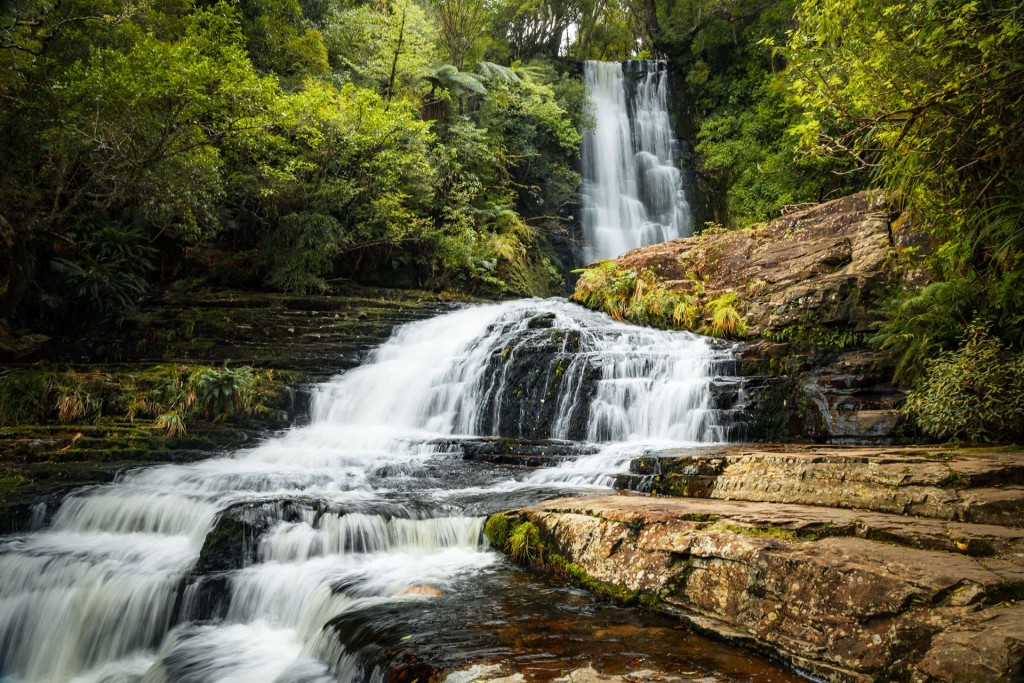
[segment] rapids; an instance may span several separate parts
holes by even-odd
[[[607,487],[637,453],[670,445],[714,442],[728,437],[734,407],[718,405],[712,385],[732,366],[730,347],[701,337],[628,326],[560,300],[527,300],[465,308],[401,327],[359,367],[322,384],[315,393],[311,420],[248,450],[210,460],[126,471],[113,484],[83,488],[69,495],[42,530],[0,539],[0,678],[12,682],[291,682],[383,680],[391,652],[410,636],[390,637],[387,628],[418,628],[429,643],[476,622],[468,616],[446,630],[428,624],[469,606],[463,600],[431,617],[430,603],[473,591],[516,573],[487,543],[482,533],[484,514],[582,488]],[[554,466],[532,472],[465,461],[460,443],[474,437],[519,437],[525,434],[561,445],[570,437],[595,444]],[[473,615],[495,608],[498,591],[487,590],[473,607]]]

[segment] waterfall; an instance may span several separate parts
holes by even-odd
[[[66,498],[48,528],[0,540],[0,680],[21,682],[208,681],[343,681],[372,679],[366,660],[346,649],[343,628],[326,628],[342,615],[365,614],[435,599],[496,562],[482,535],[481,511],[526,504],[566,489],[610,485],[612,476],[645,448],[727,440],[735,406],[715,389],[725,375],[734,374],[731,349],[705,338],[626,325],[560,300],[535,299],[466,308],[401,327],[358,368],[321,385],[315,393],[312,422],[233,455],[187,464],[143,468],[124,473],[113,484],[83,488]],[[457,439],[484,436],[594,441],[597,453],[524,476],[464,461]]]
[[[582,147],[582,219],[586,258],[590,261],[612,258],[637,247],[687,236],[692,233],[692,218],[682,185],[682,176],[675,162],[675,143],[668,110],[667,76],[664,62],[650,60],[637,60],[624,63],[588,61],[584,65],[584,76],[593,104],[596,126],[585,134]]]

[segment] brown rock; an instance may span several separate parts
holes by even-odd
[[[638,271],[651,268],[670,290],[689,291],[694,280],[702,281],[708,298],[732,291],[739,293],[739,310],[746,318],[751,335],[778,333],[792,325],[811,325],[863,331],[871,328],[874,318],[870,309],[871,300],[885,284],[895,281],[890,256],[896,248],[891,241],[888,211],[883,195],[864,192],[797,211],[768,223],[743,230],[697,236],[636,249],[614,259],[620,266]]]
[[[967,448],[954,451],[937,447],[908,447],[883,449],[862,447],[806,446],[789,444],[773,446],[744,445],[681,449],[637,460],[632,464],[633,478],[622,478],[622,487],[664,495],[801,504],[831,507],[860,508],[873,511],[1024,528],[1024,452],[998,448]]]
[[[535,523],[552,552],[579,566],[596,580],[648,596],[660,611],[676,614],[698,628],[761,650],[773,651],[798,668],[838,683],[880,680],[953,681],[958,670],[982,672],[994,680],[1009,680],[1023,660],[1021,612],[1011,601],[1024,597],[1024,529],[913,518],[889,514],[797,505],[619,495],[553,500],[522,510],[518,515]],[[958,540],[985,550],[976,557],[957,549]]]

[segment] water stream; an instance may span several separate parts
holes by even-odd
[[[502,659],[540,678],[553,676],[568,662],[594,662],[611,669],[636,659],[732,676],[731,680],[788,681],[791,675],[755,658],[708,642],[665,621],[597,603],[584,593],[525,574],[488,547],[481,531],[485,514],[582,488],[606,487],[637,453],[671,444],[719,441],[728,437],[734,407],[720,404],[713,386],[732,368],[730,349],[700,337],[627,326],[560,300],[530,300],[470,307],[403,326],[360,367],[323,384],[315,395],[311,421],[249,450],[201,462],[131,470],[111,484],[80,489],[66,498],[45,529],[0,540],[0,678],[7,681],[97,683],[386,681],[395,668]],[[465,445],[484,437],[539,439],[570,454],[553,467],[531,470],[467,461]],[[560,633],[570,640],[542,642],[529,634]],[[680,647],[659,652],[652,644],[672,641]]]
[[[692,217],[683,188],[681,173],[675,162],[676,145],[669,114],[666,64],[660,61],[636,60],[625,63],[587,61],[584,65],[584,76],[592,102],[596,126],[585,134],[582,147],[582,218],[586,258],[590,261],[613,258],[631,249],[692,234]]]

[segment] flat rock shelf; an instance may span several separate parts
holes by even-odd
[[[540,532],[543,562],[610,593],[627,594],[656,611],[673,615],[703,632],[781,657],[797,669],[829,681],[1020,681],[1024,643],[1024,452],[1010,449],[888,449],[783,446],[773,447],[730,446],[666,452],[635,460],[618,485],[673,495],[608,495],[551,500],[508,513],[514,522],[532,522]]]

